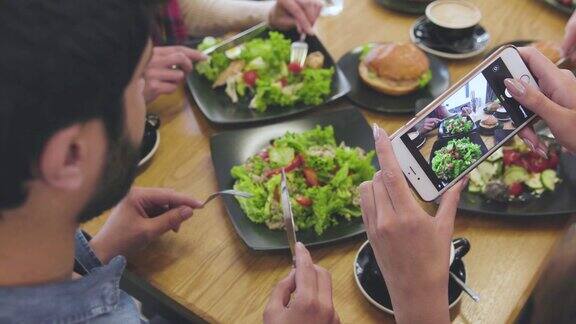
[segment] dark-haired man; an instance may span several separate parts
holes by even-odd
[[[198,201],[166,189],[130,189],[134,177],[145,116],[143,71],[151,55],[147,11],[141,0],[9,0],[0,2],[0,232],[0,323],[139,323],[141,319],[132,299],[117,287],[126,262],[121,255],[170,230],[177,230],[199,205]],[[305,249],[301,246],[299,254],[300,269],[282,282],[273,296],[268,318],[272,322],[289,319],[301,321],[328,317],[335,318],[327,299],[326,275],[313,265]],[[101,231],[90,242],[77,230],[79,225],[118,203]],[[286,308],[285,301],[295,289],[302,302]],[[75,258],[87,274],[82,277],[73,274]],[[307,303],[318,304],[321,297],[323,306],[311,313]],[[314,290],[302,288],[301,283],[320,282]]]

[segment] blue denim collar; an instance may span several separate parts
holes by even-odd
[[[126,264],[125,257],[117,256],[106,265],[92,269],[89,274],[80,279],[42,285],[14,287],[0,287],[0,323],[4,319],[17,319],[21,322],[38,322],[39,318],[43,322],[73,322],[86,321],[94,317],[110,312],[115,309],[119,301],[120,293],[119,283]]]

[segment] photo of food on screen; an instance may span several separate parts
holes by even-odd
[[[483,71],[474,77],[426,116],[417,123],[405,134],[401,138],[421,166],[439,190],[456,178],[470,167],[492,148],[504,139],[513,131],[517,124],[521,124],[530,117],[520,105],[507,94],[502,80],[512,76],[504,64],[499,58]]]

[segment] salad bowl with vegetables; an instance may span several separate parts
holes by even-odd
[[[335,99],[345,94],[350,89],[347,82],[317,38],[313,37],[307,38],[310,50],[303,67],[295,63],[290,63],[290,47],[294,35],[275,31],[267,31],[259,36],[227,50],[213,53],[205,60],[196,64],[194,72],[189,75],[188,84],[196,102],[207,118],[216,123],[236,123],[260,121],[283,117],[309,109]],[[198,46],[199,51],[211,47],[223,40],[213,37],[207,37]]]
[[[504,202],[524,201],[534,198],[538,198],[544,194],[553,194],[557,185],[561,180],[558,176],[559,152],[555,147],[550,148],[547,158],[541,156],[534,152],[530,151],[526,144],[517,138],[512,144],[500,148],[470,173],[470,180],[468,184],[468,192],[478,193],[489,199]]]
[[[563,153],[556,144],[550,143],[546,158],[532,152],[517,136],[497,150],[470,173],[467,190],[462,192],[459,209],[484,215],[496,215],[502,217],[533,217],[566,215],[576,213],[576,184],[576,156],[569,153]]]

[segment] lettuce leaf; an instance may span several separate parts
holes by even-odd
[[[419,79],[419,87],[422,88],[426,87],[431,80],[432,78],[432,74],[431,70],[427,70]]]

